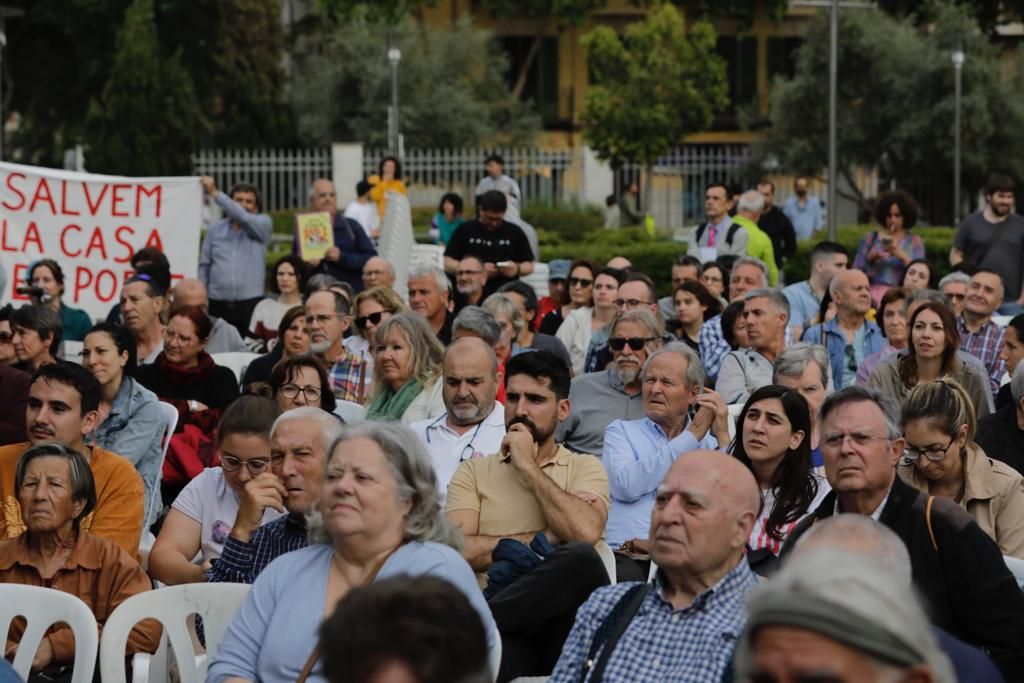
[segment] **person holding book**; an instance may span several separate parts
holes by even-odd
[[[337,197],[334,184],[328,179],[321,178],[313,182],[310,192],[310,206],[312,211],[329,213],[333,230],[333,244],[327,248],[323,258],[314,258],[308,259],[302,256],[302,246],[296,237],[293,253],[300,256],[312,268],[314,273],[327,273],[352,286],[356,292],[363,290],[362,277],[362,269],[367,260],[378,254],[368,235],[366,228],[351,218],[347,218],[337,210]]]

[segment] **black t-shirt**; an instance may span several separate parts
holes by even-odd
[[[1024,264],[1024,218],[1013,212],[1002,223],[994,224],[986,220],[983,211],[967,216],[961,224],[954,238],[953,245],[963,252],[965,260],[979,268],[984,268],[992,270],[1000,275],[1004,284],[1004,301],[1008,302],[1015,301],[1020,297]]]
[[[474,256],[486,263],[497,263],[505,261],[513,261],[517,263],[533,261],[533,253],[524,232],[514,224],[504,221],[494,229],[487,228],[475,219],[466,222],[459,226],[452,235],[445,250],[445,256],[460,260],[468,256]],[[516,279],[496,275],[488,280],[485,290],[488,294],[495,291],[504,284]]]

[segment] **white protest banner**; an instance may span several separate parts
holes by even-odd
[[[6,301],[28,301],[15,290],[25,283],[29,265],[40,258],[52,258],[61,265],[65,277],[64,304],[86,310],[93,319],[102,319],[119,299],[122,283],[131,273],[130,258],[135,251],[148,246],[162,249],[171,264],[172,278],[192,277],[197,272],[202,202],[202,190],[198,177],[134,178],[89,174],[0,162],[0,261],[8,275],[7,289],[1,298]]]

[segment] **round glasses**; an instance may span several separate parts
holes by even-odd
[[[309,385],[302,387],[292,383],[282,384],[278,391],[287,399],[295,399],[301,391],[307,400],[311,403],[319,402],[322,392],[322,388]]]
[[[243,461],[237,457],[222,453],[221,458],[221,466],[224,471],[233,472],[239,471],[243,464],[253,476],[257,476],[265,471],[271,462],[267,459],[251,459],[247,461]]]

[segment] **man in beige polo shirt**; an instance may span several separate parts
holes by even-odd
[[[550,674],[579,607],[597,587],[608,584],[609,578],[593,545],[602,541],[610,503],[608,477],[598,457],[574,453],[554,441],[555,428],[569,415],[570,371],[564,360],[549,351],[525,352],[510,359],[506,368],[505,436],[498,454],[462,462],[449,484],[446,508],[449,519],[463,530],[465,538],[464,556],[478,573],[487,573],[488,588],[484,591],[504,642],[500,680]]]

